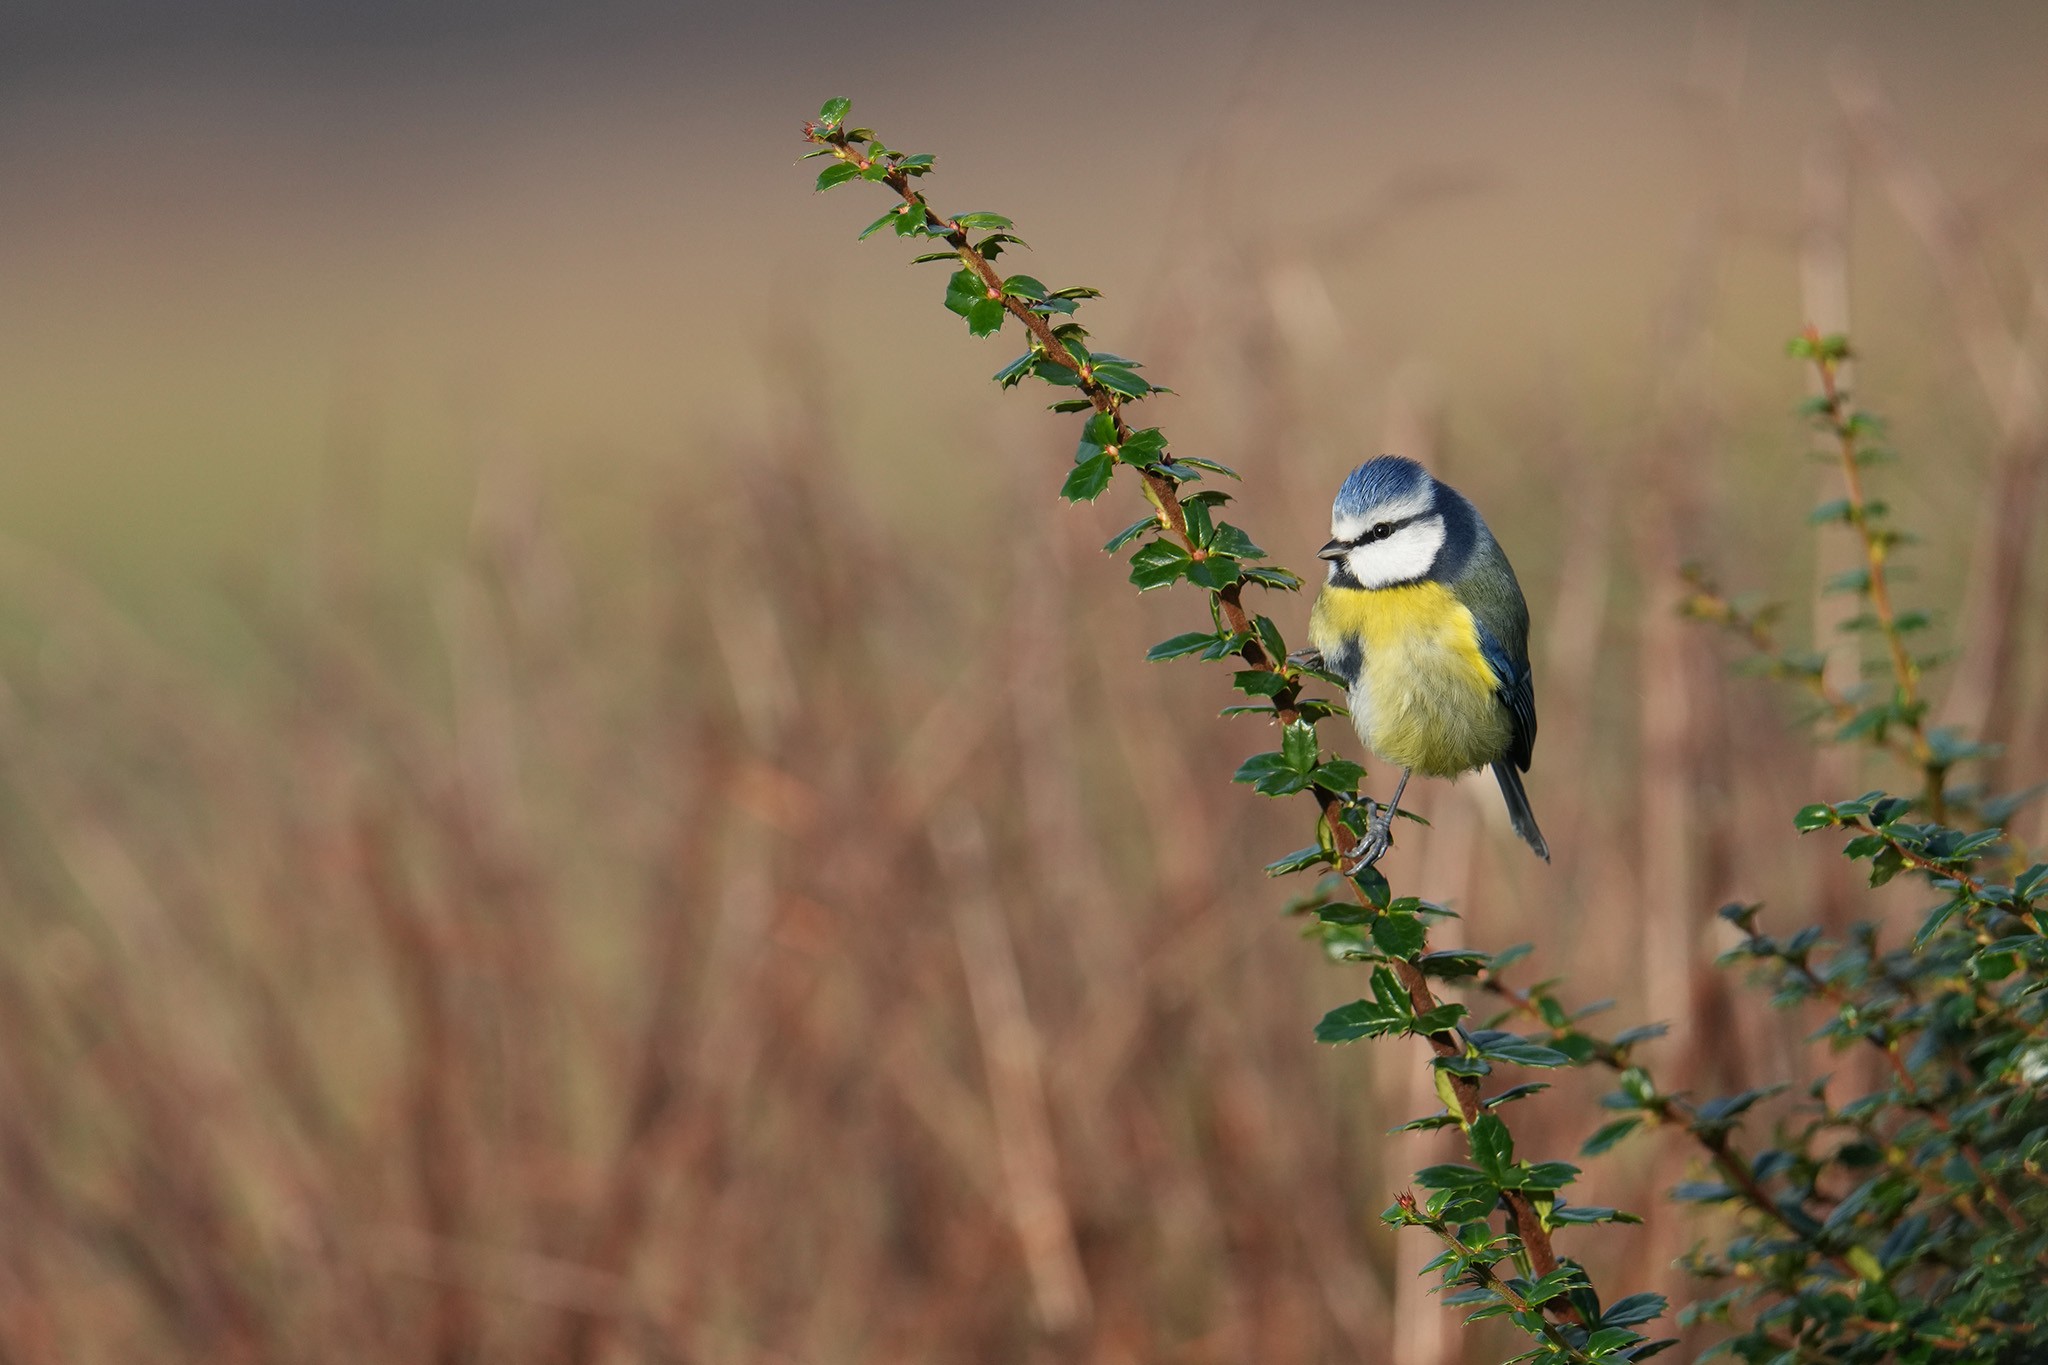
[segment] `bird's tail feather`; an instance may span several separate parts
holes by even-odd
[[[1546,864],[1551,860],[1546,841],[1538,826],[1518,771],[1510,762],[1503,760],[1493,763],[1492,768],[1501,788],[1514,830]]]

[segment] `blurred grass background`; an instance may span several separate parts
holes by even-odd
[[[2040,274],[2048,241],[2048,14],[2032,4],[1301,6],[1270,16],[1221,5],[672,9],[650,6],[149,6],[16,6],[0,65],[0,1360],[1481,1361],[1493,1342],[1457,1332],[1375,1217],[1434,1141],[1385,1131],[1436,1106],[1418,1056],[1314,1048],[1309,1025],[1360,985],[1298,944],[1258,866],[1305,840],[1301,819],[1225,781],[1260,740],[1201,669],[1142,664],[1144,645],[1189,626],[1187,598],[1136,600],[1095,548],[1133,509],[1054,504],[1072,425],[984,382],[1015,348],[968,340],[894,242],[852,242],[872,207],[809,197],[795,128],[833,93],[896,144],[940,155],[936,202],[1014,215],[1046,281],[1104,286],[1090,325],[1179,390],[1151,419],[1247,474],[1241,519],[1284,564],[1308,565],[1341,473],[1382,448],[1424,457],[1484,507],[1529,589],[1544,728],[1531,788],[1558,863],[1529,861],[1481,784],[1429,784],[1389,872],[1457,910],[1471,942],[1541,941],[1535,968],[1674,1028],[1658,1064],[1704,1089],[1803,1074],[1816,1063],[1709,968],[1723,898],[1839,922],[1854,893],[1788,831],[1796,805],[1868,784],[1786,735],[1792,712],[1671,613],[1682,559],[1793,600],[1793,638],[1830,610],[1803,514],[1828,486],[1790,412],[1803,381],[1781,344],[1804,321],[1854,325],[1862,389],[1908,458],[1879,479],[1925,540],[1912,560],[1969,684],[1945,704],[2013,746],[1992,780],[2011,787],[2048,768],[2040,575]],[[1570,1245],[1636,1288],[1685,1289],[1670,1263],[1694,1232],[1669,1214]],[[1680,1150],[1598,1164],[1587,1196],[1644,1208],[1687,1168]],[[1550,1094],[1517,1122],[1526,1146],[1569,1157],[1598,1117]]]

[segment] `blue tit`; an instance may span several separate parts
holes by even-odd
[[[1392,819],[1411,773],[1450,777],[1490,765],[1502,790],[1514,830],[1544,860],[1550,857],[1519,775],[1529,767],[1538,724],[1527,647],[1529,619],[1525,599],[1508,560],[1473,504],[1412,460],[1384,454],[1352,470],[1334,498],[1331,539],[1318,553],[1329,564],[1327,581],[1312,610],[1308,635],[1325,668],[1344,679],[1352,721],[1363,742],[1382,759],[1404,769],[1391,805],[1373,803],[1368,832],[1346,858],[1368,866],[1390,848]]]

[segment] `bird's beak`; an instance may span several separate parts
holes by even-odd
[[[1332,539],[1323,546],[1318,552],[1318,557],[1324,560],[1333,561],[1342,559],[1347,552],[1347,546],[1339,540]]]

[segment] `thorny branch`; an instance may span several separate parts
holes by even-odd
[[[898,213],[924,212],[928,233],[942,238],[986,288],[987,294],[1023,325],[1037,350],[1077,374],[1078,386],[1095,410],[1112,418],[1119,443],[1133,433],[1121,410],[1122,398],[1098,379],[1092,367],[1067,349],[1043,315],[1003,290],[1003,280],[985,254],[973,246],[967,229],[954,219],[937,213],[903,170],[891,168],[879,180],[903,200]],[[1540,1276],[1556,1270],[1558,1262],[1551,1238],[1528,1195],[1518,1190],[1503,1195],[1534,1272]],[[1241,582],[1216,590],[1217,601],[1233,632],[1248,638],[1238,654],[1254,670],[1287,674],[1286,661],[1269,657],[1241,602]],[[1189,532],[1184,509],[1172,480],[1142,469],[1145,495],[1170,533],[1198,563],[1207,553]],[[867,152],[851,138],[843,124],[812,121],[804,126],[807,140],[830,147],[834,157],[866,173],[874,166]],[[1423,971],[1412,962],[1397,959],[1392,965],[1419,1015],[1434,1009],[1438,1003]],[[1484,1094],[1476,1079],[1451,1073],[1448,1078],[1463,1122],[1468,1127],[1484,1110]],[[1280,725],[1297,720],[1301,680],[1290,675],[1287,685],[1271,699]],[[1451,1029],[1428,1035],[1429,1045],[1439,1059],[1466,1055],[1466,1041]],[[1333,835],[1342,830],[1343,801],[1322,788],[1310,788]],[[1364,891],[1352,877],[1345,879],[1362,906],[1371,907]],[[1577,1314],[1561,1302],[1557,1310],[1570,1318]],[[1173,461],[1170,450],[1160,457],[1161,464]]]
[[[1864,493],[1861,474],[1862,458],[1858,446],[1858,418],[1839,382],[1839,367],[1846,350],[1839,354],[1815,327],[1809,326],[1804,335],[1821,388],[1820,414],[1834,438],[1847,494],[1849,524],[1857,531],[1867,564],[1869,600],[1885,641],[1898,693],[1900,718],[1911,733],[1911,755],[1924,774],[1924,804],[1929,818],[1938,823],[1946,820],[1945,765],[1938,763],[1927,734],[1919,692],[1919,669],[1908,650],[1890,592],[1887,562],[1894,537],[1873,525],[1873,508]]]

